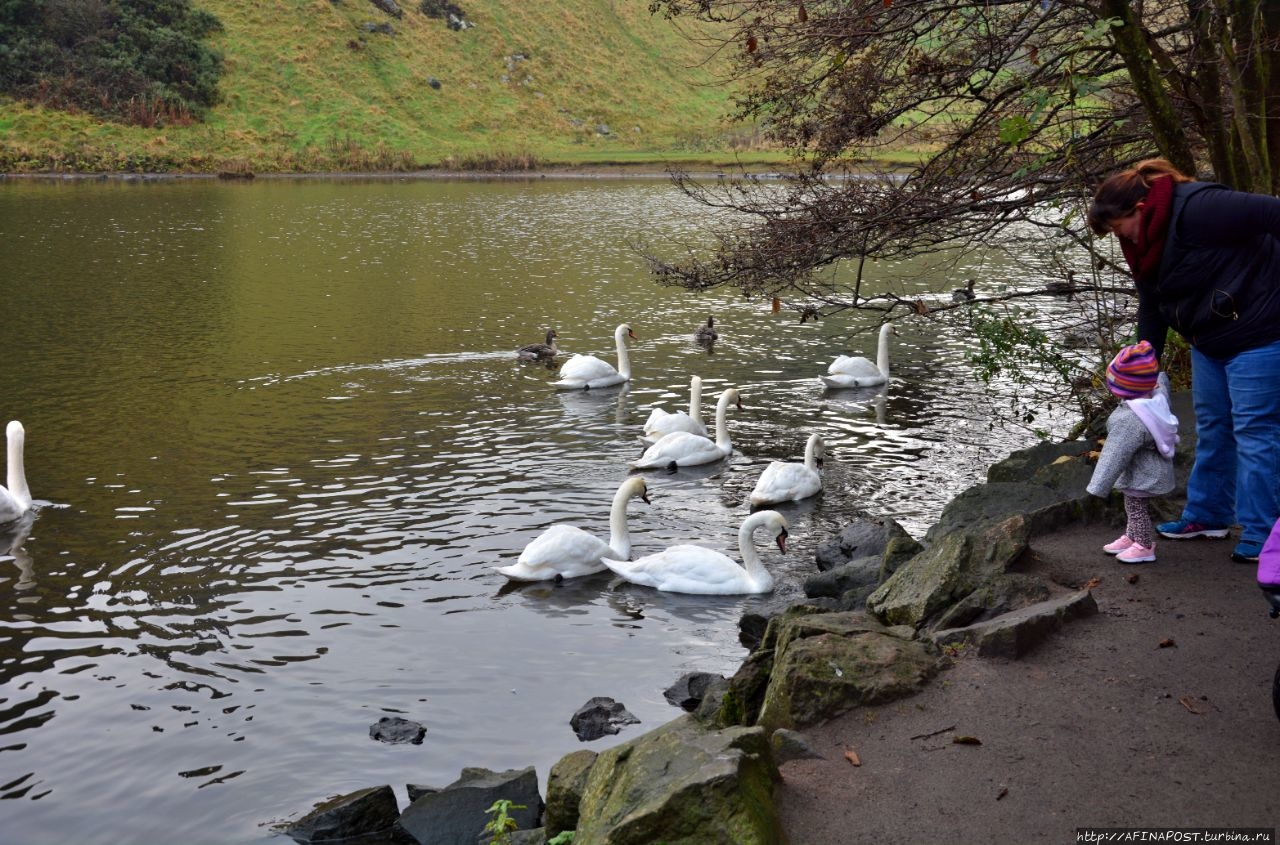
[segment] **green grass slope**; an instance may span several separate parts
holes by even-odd
[[[664,20],[650,15],[644,0],[461,0],[468,27],[457,31],[402,1],[402,17],[393,17],[368,0],[269,0],[260,3],[196,0],[226,27],[212,42],[226,56],[220,102],[203,122],[143,129],[0,99],[0,171],[131,171],[256,172],[372,171],[572,164],[715,160],[750,141],[749,133],[726,123],[732,96],[701,49]],[[366,29],[367,24],[392,26],[393,34]]]

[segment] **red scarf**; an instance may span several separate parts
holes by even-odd
[[[1174,184],[1172,176],[1162,176],[1152,182],[1142,206],[1139,210],[1140,224],[1138,240],[1134,243],[1123,237],[1119,238],[1123,254],[1136,281],[1143,282],[1153,280],[1158,271],[1166,239],[1171,212]]]

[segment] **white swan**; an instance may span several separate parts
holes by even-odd
[[[708,430],[701,417],[701,403],[702,381],[697,375],[691,377],[690,390],[689,409],[687,413],[683,411],[668,412],[660,408],[654,408],[644,425],[642,440],[650,444],[655,443],[665,435],[677,431],[687,431],[707,438]]]
[[[735,388],[726,388],[719,398],[716,414],[716,437],[714,441],[706,437],[685,431],[673,432],[664,436],[647,448],[640,458],[629,464],[634,469],[666,468],[671,469],[683,466],[694,466],[713,462],[728,457],[732,452],[732,446],[727,427],[726,415],[729,404],[734,403],[741,409],[739,393]]]
[[[552,329],[547,331],[545,338],[545,343],[537,343],[524,346],[517,350],[517,358],[525,361],[554,359],[560,352],[554,340],[558,337],[556,330]]]
[[[822,464],[825,444],[821,436],[815,433],[810,436],[806,444],[804,463],[774,461],[767,466],[749,497],[749,502],[752,507],[789,501],[799,501],[821,492],[822,480],[818,470]]]
[[[889,335],[895,331],[890,323],[885,323],[880,327],[877,350],[877,360],[874,364],[865,357],[840,355],[828,366],[828,375],[820,376],[823,383],[829,387],[839,388],[870,387],[885,384],[889,377]]]
[[[538,581],[585,576],[603,571],[605,566],[601,559],[606,555],[618,558],[628,558],[632,549],[627,523],[626,512],[628,500],[638,497],[649,504],[646,482],[640,477],[631,477],[621,484],[614,495],[610,513],[610,539],[608,543],[577,527],[561,523],[551,526],[526,546],[515,565],[494,568],[499,572],[514,581]]]
[[[590,389],[613,386],[629,381],[632,376],[625,338],[636,339],[629,325],[621,324],[616,329],[614,334],[618,360],[618,367],[616,368],[599,358],[591,355],[575,355],[563,364],[560,370],[560,379],[552,385],[560,390]]]
[[[634,561],[618,560],[606,557],[603,562],[616,574],[630,582],[669,592],[716,595],[750,594],[769,592],[773,586],[773,578],[763,565],[754,546],[753,535],[759,527],[767,527],[773,534],[779,549],[784,553],[788,527],[785,518],[776,511],[766,510],[753,513],[744,520],[737,536],[742,565],[723,553],[702,546],[687,544],[672,546],[661,552],[641,557]]]
[[[0,524],[9,523],[21,517],[31,508],[32,500],[25,474],[24,461],[25,429],[19,421],[15,420],[9,422],[6,428],[7,446],[7,487],[0,487]]]

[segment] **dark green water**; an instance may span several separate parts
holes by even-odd
[[[765,554],[785,599],[814,570],[813,548],[860,510],[892,517],[920,536],[952,495],[981,479],[988,463],[1030,442],[1023,432],[993,430],[958,339],[927,323],[903,323],[887,391],[825,392],[816,377],[840,351],[873,356],[867,325],[835,319],[808,325],[726,291],[702,296],[656,287],[626,241],[637,234],[662,242],[689,235],[694,210],[663,181],[432,182],[259,180],[249,185],[206,181],[0,183],[4,364],[0,371],[0,417],[25,423],[27,479],[41,506],[0,566],[0,799],[6,843],[249,843],[270,837],[269,823],[300,815],[325,796],[383,783],[449,784],[464,766],[546,769],[579,744],[568,717],[591,696],[614,696],[644,723],[587,747],[605,748],[678,715],[661,692],[685,671],[733,672],[742,658],[736,619],[759,598],[673,596],[615,584],[609,576],[511,589],[492,567],[509,564],[544,527],[566,520],[605,534],[610,497],[642,446],[636,438],[652,406],[683,407],[690,374],[704,378],[708,409],[724,385],[740,387],[745,408],[729,420],[736,454],[720,465],[650,478],[651,506],[632,507],[630,525],[637,555],[689,540],[733,552],[747,494],[769,459],[798,459],[812,430],[828,441],[823,496],[783,510],[793,522],[789,555]],[[597,395],[555,393],[552,370],[516,362],[512,350],[556,327],[562,349],[613,356],[612,329],[622,321],[634,327],[632,385]],[[368,727],[386,714],[421,721],[429,730],[422,746],[389,746],[369,739]],[[711,313],[722,337],[710,352],[691,341]],[[937,281],[919,269],[922,290]]]

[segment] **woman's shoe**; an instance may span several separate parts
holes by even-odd
[[[1125,534],[1114,541],[1103,546],[1102,548],[1105,553],[1111,555],[1116,555],[1124,551],[1134,545],[1134,541]]]
[[[1135,542],[1126,549],[1118,553],[1116,557],[1117,561],[1122,563],[1129,564],[1152,562],[1156,560],[1154,545],[1147,547]]]
[[[1221,539],[1226,537],[1229,531],[1228,527],[1209,526],[1183,519],[1162,523],[1156,526],[1157,532],[1163,536],[1173,539],[1184,539],[1202,537]]]
[[[1237,544],[1231,555],[1231,559],[1236,562],[1243,563],[1258,563],[1263,544],[1261,542],[1247,541],[1242,541]]]

